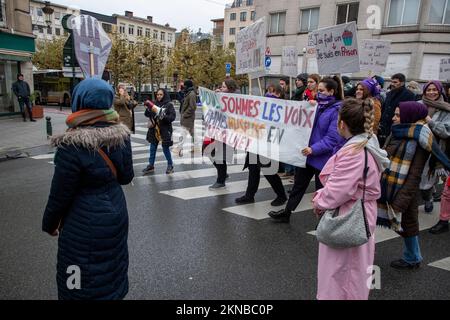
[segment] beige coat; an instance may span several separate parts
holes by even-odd
[[[120,119],[120,123],[121,122],[127,126],[130,130],[133,130],[133,124],[134,118],[133,120],[132,110],[136,107],[137,103],[129,98],[127,98],[123,96],[116,96],[115,100],[114,101],[114,107],[115,111],[119,114]]]

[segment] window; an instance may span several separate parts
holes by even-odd
[[[256,19],[256,11],[251,11],[251,21],[255,21]]]
[[[6,27],[6,7],[5,0],[0,0],[0,27]]]
[[[149,38],[151,37],[151,30],[147,28],[146,28],[145,32],[145,36]]]
[[[230,42],[228,46],[229,46],[230,49],[234,49],[235,47],[235,42]]]
[[[241,12],[240,15],[240,21],[243,22],[247,20],[247,12]]]
[[[450,1],[448,0],[433,0],[431,6],[429,17],[429,23],[434,24],[450,24]]]
[[[143,34],[143,28],[142,27],[138,27],[137,32],[137,36],[142,36]]]
[[[159,31],[155,30],[153,32],[153,39],[157,40],[158,38],[159,33],[157,32]]]
[[[125,24],[120,24],[119,28],[119,32],[122,34],[125,34],[125,30],[126,30]]]
[[[129,35],[134,35],[134,27],[135,26],[131,25],[129,27]]]
[[[337,19],[336,24],[341,24],[348,23],[353,21],[357,22],[358,20],[359,3],[348,3],[350,4],[338,5]]]
[[[273,34],[280,34],[285,32],[285,30],[286,12],[278,12],[280,13],[276,13],[270,14],[270,33]]]
[[[247,6],[252,6],[254,1],[252,0],[247,0]]]
[[[57,28],[55,28],[55,34],[56,36],[60,36],[61,34],[61,29]]]
[[[230,16],[230,20],[232,21],[236,20],[236,13],[231,13]]]
[[[239,31],[240,30],[242,30],[246,27],[240,27]]]
[[[161,32],[161,36],[160,40],[163,41],[165,41],[165,32]]]
[[[102,27],[104,30],[104,31],[108,33],[112,33],[112,25],[106,23],[102,23]]]
[[[235,7],[241,7],[242,5],[242,0],[235,0]]]
[[[61,13],[59,12],[54,12],[54,19],[59,20],[61,19]]]
[[[39,32],[39,33],[43,34],[44,32],[43,26],[38,26]]]
[[[168,36],[168,41],[170,44],[173,40],[173,34],[169,33]]]
[[[319,15],[320,9],[318,8],[313,8],[309,9],[301,10],[301,22],[300,31],[303,32],[307,32],[312,31],[318,29],[319,21]]]
[[[43,13],[42,8],[37,8],[37,16],[42,17],[43,15]]]
[[[53,32],[52,33],[52,28],[51,27],[47,27],[47,34],[51,35]]]
[[[231,35],[235,35],[236,31],[236,29],[234,28],[230,28],[229,34]]]
[[[390,0],[390,6],[388,20],[388,26],[411,25],[417,25],[420,4],[420,0]]]

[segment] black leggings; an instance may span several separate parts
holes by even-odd
[[[291,212],[295,210],[300,203],[310,183],[311,179],[315,176],[315,181],[316,191],[323,188],[323,186],[319,180],[319,176],[321,171],[311,166],[307,165],[306,168],[296,168],[295,175],[294,185],[290,194],[288,202],[286,206],[286,211]]]

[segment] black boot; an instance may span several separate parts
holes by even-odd
[[[32,114],[32,109],[31,108],[27,108],[29,115],[31,123],[32,122],[36,122],[37,121],[33,119]]]
[[[270,217],[278,222],[283,223],[288,223],[290,222],[291,212],[285,209],[278,211],[272,211],[268,214]]]
[[[284,205],[287,201],[288,199],[285,197],[278,197],[273,201],[271,202],[271,206],[275,207],[279,207]]]
[[[254,198],[249,197],[246,195],[243,196],[239,198],[235,199],[235,202],[238,204],[250,204],[255,202]]]
[[[420,262],[411,264],[407,262],[402,259],[401,259],[399,260],[398,260],[391,262],[391,267],[398,270],[411,270],[420,268]]]
[[[26,122],[26,114],[27,113],[23,112],[22,111],[23,121]]]
[[[444,233],[449,231],[449,222],[447,221],[440,220],[435,226],[430,229],[430,233],[437,235],[438,234]]]

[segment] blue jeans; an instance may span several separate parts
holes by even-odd
[[[156,156],[158,145],[159,144],[150,144],[150,154],[149,163],[152,167],[155,164]],[[170,149],[168,146],[164,147],[163,145],[163,152],[167,161],[168,161],[168,166],[173,166],[173,162]]]
[[[423,259],[421,255],[419,243],[419,236],[416,236],[412,237],[404,238],[404,245],[403,260],[410,264],[420,263]]]

